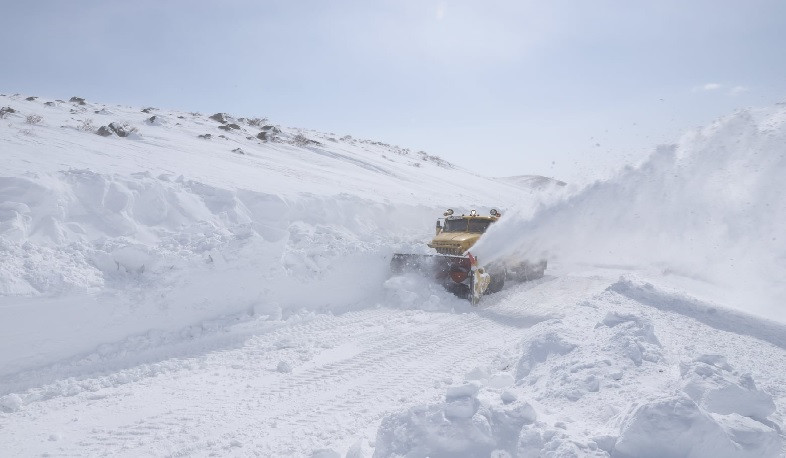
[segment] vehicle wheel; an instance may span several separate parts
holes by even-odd
[[[490,294],[498,292],[502,290],[504,286],[507,276],[507,269],[501,269],[497,270],[490,274],[491,276],[491,281],[488,287],[486,294]]]

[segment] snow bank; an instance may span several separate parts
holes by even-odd
[[[711,284],[716,297],[743,310],[785,321],[786,284],[782,280],[786,274],[786,238],[782,236],[786,221],[786,207],[783,203],[786,187],[786,108],[757,111],[741,111],[706,128],[686,134],[676,145],[660,147],[641,167],[626,169],[614,178],[591,186],[561,203],[541,210],[530,219],[528,209],[507,214],[473,250],[485,263],[511,255],[536,258],[547,254],[553,265],[584,269],[588,266],[653,269],[668,277],[691,279],[699,283]]]
[[[46,324],[48,346],[32,350],[23,335],[2,356],[4,374],[45,361],[38,357],[53,358],[71,352],[88,350],[90,345],[154,329],[173,331],[219,315],[249,313],[271,307],[286,310],[343,310],[361,302],[373,302],[381,296],[390,254],[394,249],[417,249],[413,245],[428,229],[422,222],[433,219],[433,207],[383,204],[348,195],[340,197],[303,196],[298,199],[251,191],[216,187],[179,177],[141,173],[128,176],[106,175],[84,170],[0,179],[0,254],[5,259],[0,270],[0,292],[16,306],[5,309],[0,330],[30,329]]]

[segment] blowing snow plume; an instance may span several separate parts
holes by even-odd
[[[512,211],[489,231],[473,251],[486,263],[511,256],[536,258],[547,252],[549,259],[565,268],[619,266],[648,270],[656,269],[659,274],[692,279],[704,283],[727,303],[750,312],[785,321],[784,302],[786,291],[783,280],[786,274],[786,202],[786,109],[780,108],[738,112],[707,127],[684,135],[677,145],[660,146],[641,167],[625,169],[613,179],[595,184],[568,199],[539,211],[532,217]]]

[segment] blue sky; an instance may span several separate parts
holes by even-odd
[[[146,1],[2,1],[3,26],[0,30],[0,91],[62,98],[77,95],[100,102],[268,117],[277,123],[379,140],[436,154],[483,175],[499,176],[535,173],[572,181],[587,181],[623,164],[641,161],[659,143],[674,141],[683,130],[706,124],[739,108],[768,106],[786,99],[786,2],[780,0],[724,1],[483,1]]]

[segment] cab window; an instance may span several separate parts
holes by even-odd
[[[474,220],[469,220],[468,225],[468,231],[475,233],[484,233],[489,226],[491,222],[490,220],[482,219],[472,219]]]
[[[444,225],[443,232],[467,232],[467,219],[446,219]]]

